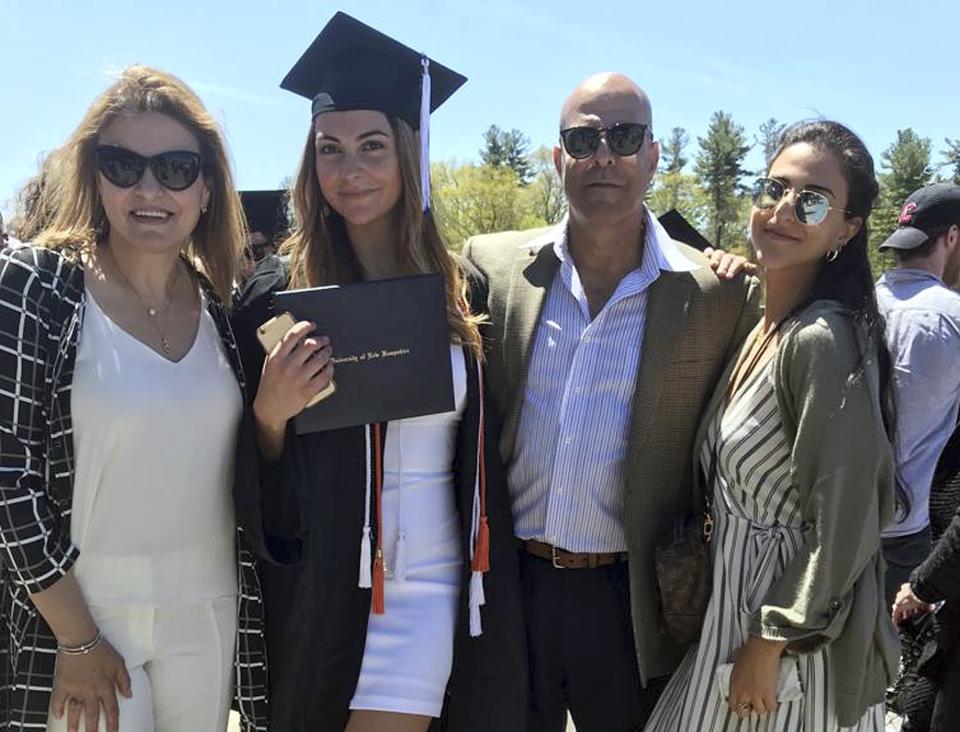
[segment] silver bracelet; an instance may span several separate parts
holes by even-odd
[[[62,644],[58,644],[58,652],[68,656],[86,655],[93,651],[103,640],[102,632],[98,630],[96,636],[88,642],[73,646],[67,646]]]

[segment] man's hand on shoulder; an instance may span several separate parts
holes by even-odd
[[[720,279],[731,280],[742,272],[752,276],[759,276],[759,267],[756,263],[750,262],[747,258],[719,249],[708,247],[702,252],[709,259],[711,268]]]

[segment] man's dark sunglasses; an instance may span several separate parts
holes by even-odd
[[[98,169],[110,183],[122,188],[129,188],[137,184],[142,178],[148,165],[152,171],[155,178],[164,187],[174,191],[181,191],[190,187],[199,177],[201,170],[201,160],[198,152],[178,150],[165,152],[149,157],[145,157],[125,148],[118,146],[101,145],[96,148],[97,163]]]
[[[605,137],[607,145],[612,152],[619,156],[624,157],[636,154],[643,144],[649,130],[649,125],[637,123],[620,123],[612,126],[600,128],[587,126],[573,127],[561,130],[560,135],[564,148],[571,157],[577,159],[584,159],[589,157],[597,151],[601,137]]]

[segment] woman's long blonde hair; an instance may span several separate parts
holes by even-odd
[[[119,79],[96,99],[66,143],[49,157],[44,166],[42,184],[33,205],[35,215],[43,219],[34,241],[35,245],[56,249],[81,250],[90,249],[107,238],[109,226],[97,183],[96,149],[101,132],[120,115],[150,112],[161,113],[181,123],[197,137],[203,177],[210,194],[207,211],[201,217],[188,242],[185,253],[209,279],[219,297],[228,304],[246,237],[246,225],[239,198],[235,189],[227,153],[219,126],[198,97],[183,81],[168,73],[145,66],[130,66],[122,72]]]
[[[461,267],[447,249],[432,216],[423,214],[420,185],[418,136],[405,121],[388,117],[395,139],[403,190],[398,205],[398,242],[401,264],[414,273],[441,273],[445,283],[448,322],[452,333],[463,343],[468,345],[477,358],[482,360],[483,354],[478,325],[482,319],[471,312],[468,297],[468,284]],[[290,255],[291,288],[358,282],[362,279],[362,270],[347,233],[343,218],[329,206],[322,194],[316,172],[315,131],[311,124],[292,194],[295,229],[282,245],[281,252]]]

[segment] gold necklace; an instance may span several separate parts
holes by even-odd
[[[172,347],[169,341],[161,329],[159,316],[165,316],[172,304],[174,287],[179,283],[180,269],[179,261],[175,264],[175,268],[167,287],[167,301],[161,310],[147,304],[139,293],[121,269],[112,251],[108,249],[116,274],[125,286],[132,291],[140,303],[160,341],[163,352],[169,356],[172,352]]]

